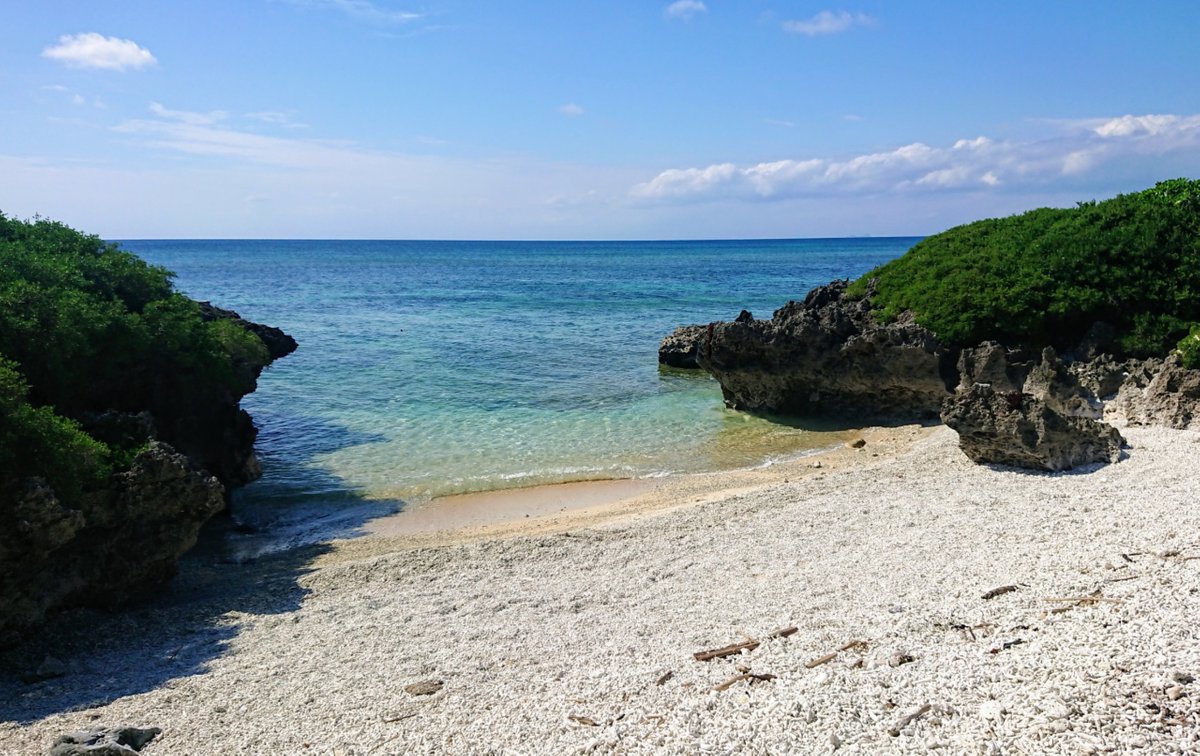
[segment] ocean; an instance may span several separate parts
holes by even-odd
[[[242,401],[260,429],[258,449],[264,475],[235,494],[235,515],[258,524],[338,519],[340,510],[392,511],[442,495],[570,481],[652,476],[753,466],[824,445],[821,426],[800,418],[768,420],[725,409],[718,384],[708,376],[658,367],[656,349],[662,337],[679,325],[734,319],[744,307],[761,319],[820,283],[856,276],[907,251],[918,238],[652,242],[540,242],[132,240],[120,246],[175,273],[179,290],[291,333],[301,348],[263,373],[258,390]]]

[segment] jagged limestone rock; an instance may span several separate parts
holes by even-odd
[[[686,369],[696,369],[700,367],[696,360],[697,354],[705,340],[708,330],[707,326],[692,325],[680,327],[665,337],[660,344],[658,354],[659,363],[667,366]]]
[[[1049,471],[1059,471],[1097,462],[1114,462],[1119,459],[1124,440],[1114,427],[1090,418],[1064,415],[1051,408],[1046,402],[1021,392],[998,392],[985,384],[976,384],[947,400],[942,412],[942,422],[958,432],[962,451],[975,462],[1000,464]]]
[[[1200,370],[1185,369],[1175,355],[1163,360],[1148,360],[1132,369],[1113,402],[1115,410],[1131,425],[1159,425],[1179,429],[1200,429]]]
[[[954,373],[953,359],[932,333],[905,316],[892,323],[881,323],[871,314],[869,298],[850,300],[845,295],[847,283],[840,281],[811,290],[803,302],[788,302],[767,321],[741,317],[733,323],[717,322],[708,327],[697,353],[697,362],[719,380],[727,404],[734,408],[759,412],[818,415],[921,418],[935,416],[943,399],[950,393],[946,378]]]

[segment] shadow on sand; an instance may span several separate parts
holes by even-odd
[[[315,558],[330,550],[329,540],[357,535],[366,521],[399,510],[401,502],[364,501],[337,477],[307,468],[308,459],[290,463],[303,466],[310,481],[318,475],[321,490],[330,493],[323,506],[325,521],[304,527],[293,517],[287,533],[272,538],[269,521],[248,528],[238,524],[236,497],[233,517],[219,516],[205,526],[198,545],[179,562],[179,573],[164,590],[141,603],[115,611],[72,609],[54,613],[36,636],[0,653],[0,721],[28,723],[56,713],[89,709],[169,684],[172,680],[205,673],[210,662],[224,654],[241,626],[237,615],[278,615],[298,610],[308,592],[301,582]],[[313,450],[309,458],[324,451],[381,441],[315,421],[302,424],[309,438],[321,438],[326,448]],[[47,658],[61,664],[62,676],[31,681]],[[320,516],[320,502],[306,502],[308,513]]]

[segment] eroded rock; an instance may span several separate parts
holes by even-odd
[[[941,414],[943,422],[959,433],[960,447],[967,456],[977,463],[992,463],[1039,470],[1059,471],[1090,463],[1118,461],[1124,441],[1116,428],[1091,418],[1066,415],[1055,410],[1045,401],[1023,392],[1000,392],[985,384],[975,384],[946,401]]]
[[[40,480],[31,479],[11,510],[0,510],[0,632],[0,643],[15,639],[19,633],[37,624],[51,608],[76,603],[111,607],[160,584],[173,575],[176,560],[195,543],[201,525],[224,506],[222,484],[165,443],[153,442],[136,457],[129,470],[114,476],[109,488],[89,494],[82,509],[65,508],[51,489]]]
[[[1132,368],[1112,403],[1116,412],[1132,425],[1159,425],[1179,429],[1200,429],[1200,370],[1184,369],[1176,355],[1163,360],[1148,360]]]
[[[143,728],[124,726],[115,728],[99,728],[71,733],[60,736],[48,752],[48,756],[130,756],[138,753],[162,731],[159,727]]]
[[[692,325],[680,327],[665,337],[660,344],[658,354],[658,363],[673,367],[687,369],[696,369],[700,367],[696,360],[697,353],[707,334],[707,326]]]
[[[840,281],[811,290],[803,302],[788,302],[767,321],[741,317],[733,323],[717,322],[707,327],[695,355],[698,363],[720,381],[727,406],[743,410],[788,414],[919,418],[933,416],[949,393],[946,376],[955,381],[953,358],[932,333],[906,315],[892,323],[882,324],[871,314],[869,298],[853,300],[846,297],[847,282]]]

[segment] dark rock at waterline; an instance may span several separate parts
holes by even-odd
[[[700,367],[696,360],[696,355],[704,342],[708,331],[708,326],[693,325],[680,327],[663,338],[658,351],[658,363],[672,367],[687,369],[696,369]]]
[[[696,354],[697,363],[717,377],[729,407],[752,411],[793,414],[921,418],[935,416],[942,402],[950,393],[946,376],[955,381],[953,356],[940,344],[934,335],[906,314],[894,323],[880,323],[871,315],[869,297],[856,300],[846,297],[847,282],[840,281],[813,289],[802,302],[788,302],[768,320],[741,318],[732,323],[720,322],[708,326]]]
[[[201,525],[224,507],[223,488],[217,480],[163,442],[152,442],[135,459],[129,469],[113,476],[108,488],[87,494],[85,506],[75,510],[62,505],[53,491],[40,479],[28,479],[12,508],[0,514],[0,643],[10,641],[42,620],[47,610],[69,604],[116,606],[161,584],[174,574],[176,560],[196,542]]]
[[[295,351],[298,345],[294,338],[278,328],[257,323],[243,319],[237,312],[216,307],[208,301],[198,302],[202,318],[206,321],[221,319],[227,319],[259,337],[267,348],[270,355],[271,360],[276,360],[288,355]]]
[[[138,753],[163,730],[157,727],[145,728],[123,726],[115,728],[99,728],[71,733],[60,736],[48,752],[48,756],[128,756]]]

